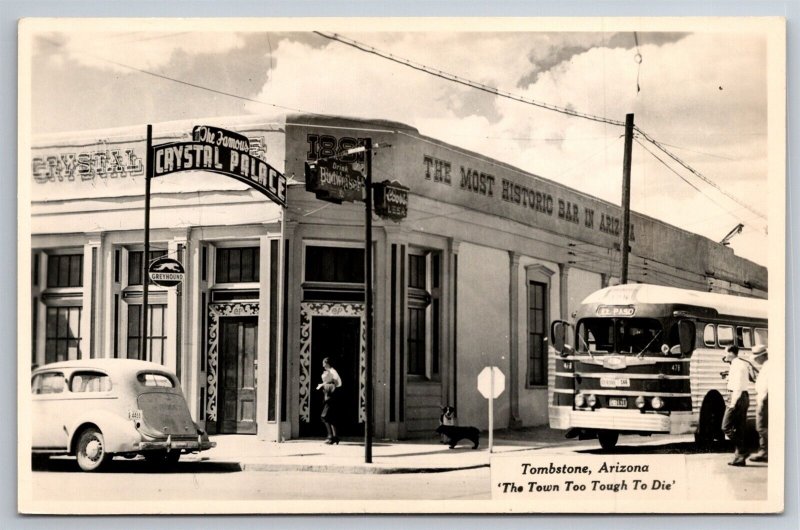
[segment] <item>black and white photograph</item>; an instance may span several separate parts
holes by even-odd
[[[610,513],[778,513],[784,508],[786,242],[786,20],[775,17],[659,18],[484,18],[84,19],[30,18],[19,22],[18,510],[27,514]]]

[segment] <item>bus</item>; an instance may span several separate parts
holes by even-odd
[[[751,363],[757,374],[760,359],[752,359],[751,350],[757,344],[768,346],[767,300],[643,284],[626,284],[604,288],[589,295],[573,315],[575,323],[559,320],[552,322],[549,367],[549,419],[551,428],[567,430],[567,437],[597,438],[603,450],[614,449],[620,434],[694,434],[697,444],[706,445],[725,438],[720,427],[724,411],[729,364],[724,362],[725,348],[730,345],[739,346],[739,356]],[[755,399],[751,399],[748,417],[755,417]]]

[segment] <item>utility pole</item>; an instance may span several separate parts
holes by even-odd
[[[621,253],[621,262],[620,283],[625,285],[628,281],[628,264],[629,250],[630,228],[630,193],[631,171],[632,147],[634,123],[634,113],[626,114],[625,130],[623,170],[622,191],[622,203],[623,215],[622,230]]]
[[[365,292],[365,322],[366,326],[365,349],[365,362],[366,378],[365,401],[365,463],[372,463],[373,383],[373,296],[372,273],[372,144],[371,139],[364,139],[365,156]]]
[[[153,174],[152,145],[152,125],[148,124],[147,129],[146,154],[145,191],[144,247],[142,259],[142,280],[143,284],[142,301],[140,317],[140,326],[141,334],[140,338],[139,359],[147,360],[148,315],[149,275],[148,277],[149,261],[150,231],[150,210],[151,178]]]

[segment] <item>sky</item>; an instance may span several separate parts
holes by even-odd
[[[619,205],[620,201],[623,148],[622,127],[578,118],[507,99],[421,72],[308,31],[194,31],[177,23],[168,28],[103,30],[102,25],[33,33],[30,68],[31,128],[34,134],[105,128],[183,119],[254,114],[273,119],[295,111],[399,121],[419,129],[420,133],[474,151]],[[767,254],[767,39],[763,32],[694,27],[692,31],[359,31],[355,24],[336,29],[339,34],[397,56],[531,100],[620,121],[633,112],[636,125],[707,180],[703,181],[641,137],[634,143],[631,206],[636,211],[718,241],[740,222],[746,226],[730,243],[736,254],[766,266]]]

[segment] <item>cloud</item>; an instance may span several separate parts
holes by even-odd
[[[599,33],[555,35],[548,38],[549,43],[545,46],[536,45],[532,47],[528,56],[532,69],[526,74],[520,78],[516,85],[520,89],[536,83],[542,74],[548,72],[554,68],[569,62],[572,58],[596,48],[631,50],[640,46],[649,45],[660,46],[678,41],[686,37],[688,33],[667,32],[645,33],[638,33],[627,32],[621,33],[603,34]],[[576,39],[581,42],[575,44],[570,43]]]
[[[157,34],[116,35],[116,48],[103,48],[118,61],[155,69],[177,79],[256,100],[260,103],[220,95],[182,84],[92,62],[80,56],[77,36],[46,35],[54,44],[41,43],[33,60],[33,130],[49,132],[248,113],[263,115],[265,120],[285,114],[289,108],[305,112],[394,120],[416,127],[425,134],[494,158],[600,198],[619,204],[623,148],[621,127],[579,119],[468,88],[386,60],[310,33],[256,33],[175,35]],[[762,212],[766,212],[766,41],[763,35],[743,33],[639,33],[640,66],[634,60],[633,33],[519,33],[377,32],[346,35],[391,53],[531,99],[621,121],[632,111],[637,125],[727,191]],[[633,209],[717,240],[742,218],[750,232],[734,238],[736,252],[764,263],[767,253],[760,220],[661,155],[672,167],[715,199],[697,192],[635,143],[633,165]],[[81,37],[81,42],[103,42],[95,38]],[[53,52],[67,46],[71,53]]]

